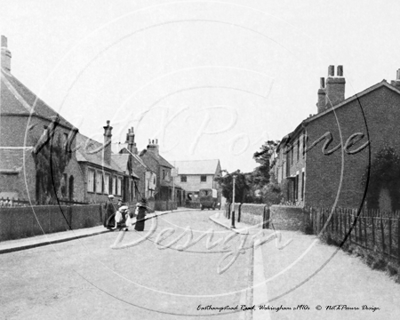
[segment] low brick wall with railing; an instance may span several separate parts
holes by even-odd
[[[0,241],[15,239],[50,233],[96,226],[103,224],[104,215],[104,211],[99,203],[95,205],[53,206],[10,207],[4,207],[0,208]]]

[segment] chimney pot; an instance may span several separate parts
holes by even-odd
[[[4,69],[8,71],[9,73],[11,70],[11,52],[8,50],[7,45],[7,38],[3,35],[1,35],[1,69]]]
[[[110,125],[110,121],[108,120],[106,121],[107,125],[108,126],[104,126],[104,136],[103,155],[103,162],[109,165],[110,165],[111,161],[111,149],[112,129],[113,129]]]
[[[399,80],[400,82],[400,69],[398,69],[396,73],[396,80]]]
[[[334,77],[334,66],[332,65],[331,64],[328,68],[328,77]]]
[[[325,79],[326,78],[322,77],[320,79],[320,89],[324,89],[325,87]]]
[[[1,47],[7,48],[7,38],[3,35],[1,35]]]
[[[338,65],[337,68],[337,76],[343,77],[343,67],[342,65]]]

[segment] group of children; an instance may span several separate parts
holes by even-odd
[[[118,209],[116,209],[113,202],[114,198],[114,195],[109,195],[109,201],[105,204],[106,212],[104,223],[104,227],[105,227],[111,230],[128,230],[131,226],[135,225],[135,231],[143,231],[145,224],[145,217],[147,209],[147,205],[145,199],[144,199],[136,204],[136,208],[134,213],[129,211],[128,206],[122,204],[121,200],[118,201]]]

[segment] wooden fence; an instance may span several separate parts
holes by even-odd
[[[329,236],[329,238],[339,244],[353,244],[368,250],[380,253],[388,258],[397,260],[400,264],[400,212],[382,212],[375,210],[363,210],[360,212],[354,209],[338,208],[334,209],[324,208],[305,208],[305,216],[308,221],[308,225],[314,234]]]

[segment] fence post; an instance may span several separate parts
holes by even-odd
[[[397,222],[397,257],[400,264],[400,220],[398,217]]]
[[[361,217],[362,213],[361,211],[359,215],[357,218],[359,233],[359,237],[360,245],[363,241],[362,232],[362,227],[361,223],[362,223]]]
[[[381,213],[381,218],[380,220],[381,224],[380,222],[381,228],[382,244],[382,248],[384,254],[385,252],[385,244],[384,235],[384,231],[383,218]]]
[[[348,214],[349,223],[348,224],[349,240],[350,244],[351,243],[351,239],[352,225],[352,214],[350,210],[350,214]],[[347,213],[349,213],[349,210],[347,210]]]
[[[391,216],[388,221],[389,235],[389,253],[390,257],[392,253],[392,232],[391,223],[392,221]]]
[[[364,227],[365,243],[365,244],[368,249],[368,240],[367,225],[367,215],[365,214],[363,218],[364,220]],[[366,213],[365,210],[364,213]]]
[[[372,232],[373,248],[375,247],[375,219],[374,215],[371,215],[372,223],[371,222]]]

